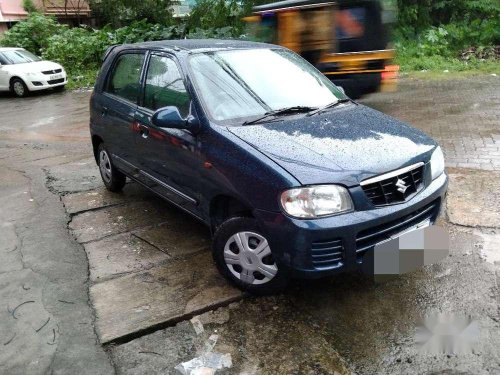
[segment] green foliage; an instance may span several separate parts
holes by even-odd
[[[491,20],[498,19],[500,15],[500,2],[497,0],[397,0],[398,10],[398,29],[407,37],[411,37],[427,29],[432,26],[438,26],[458,22],[470,23],[474,20]]]
[[[86,27],[69,28],[68,26],[59,24],[53,18],[37,13],[33,13],[24,21],[18,23],[0,39],[0,45],[22,47],[48,60],[59,62],[68,70],[70,79],[69,87],[87,86],[95,79],[96,73],[101,63],[101,59],[108,46],[115,44],[133,43],[146,41],[183,38],[186,36],[186,27],[182,25],[165,26],[158,24],[151,24],[145,20],[134,22],[127,26],[116,29],[109,27],[98,30]],[[210,30],[206,34],[221,37],[226,36],[231,32],[226,29]]]
[[[48,41],[51,36],[58,34],[67,29],[66,26],[60,24],[52,17],[48,17],[36,12],[34,13],[30,13],[26,21],[17,23],[12,29],[4,33],[2,39],[0,39],[0,45],[16,47],[22,47],[40,56],[42,50],[48,46]]]
[[[153,24],[149,23],[145,20],[134,22],[127,26],[114,30],[109,27],[107,27],[101,30],[108,36],[108,45],[117,44],[134,43],[148,41],[182,38],[185,33],[185,28],[183,25],[177,26],[165,26],[158,24]]]
[[[59,62],[69,70],[80,71],[89,68],[97,68],[101,58],[105,50],[109,44],[108,36],[104,32],[85,29],[83,28],[66,28],[64,31],[54,35],[49,38],[47,46],[43,51],[42,55],[44,59]]]
[[[22,6],[25,11],[29,13],[37,12],[38,10],[33,2],[33,0],[23,0],[22,2]]]
[[[190,29],[200,28],[205,29],[229,27],[237,27],[241,25],[240,16],[240,8],[236,0],[199,0],[191,11],[187,24]]]
[[[135,21],[145,19],[148,23],[172,24],[172,15],[171,6],[176,4],[177,0],[90,0],[90,4],[94,14],[99,24],[104,25],[108,24],[114,27],[118,27],[129,24]]]
[[[478,69],[482,64],[492,67],[499,66],[496,51],[493,47],[500,44],[500,0],[397,0],[399,9],[397,29],[395,33],[396,47],[398,54],[397,61],[404,70],[439,70],[468,71],[472,69]]]
[[[108,28],[97,30],[89,28],[66,28],[61,32],[50,37],[47,46],[43,51],[43,57],[50,60],[56,61],[69,68],[78,71],[89,69],[97,69],[101,62],[101,57],[110,45],[142,42],[156,40],[173,39],[182,37],[184,30],[182,27],[170,26],[164,27],[158,24],[149,24],[145,20],[132,23],[130,26],[123,27],[115,30]]]

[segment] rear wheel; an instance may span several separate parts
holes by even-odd
[[[24,97],[28,95],[29,94],[29,90],[23,80],[19,78],[14,78],[11,83],[11,91],[18,97]]]
[[[219,227],[214,236],[213,247],[213,257],[220,272],[235,285],[241,289],[256,294],[273,294],[281,291],[287,286],[288,278],[284,270],[279,269],[271,251],[268,241],[259,228],[256,220],[252,218],[235,217],[226,221]]]
[[[103,143],[101,143],[98,148],[98,163],[101,176],[105,186],[109,191],[116,192],[121,191],[124,186],[126,182],[126,176],[121,172],[114,167],[111,161],[110,156]]]

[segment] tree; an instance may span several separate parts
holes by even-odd
[[[177,4],[177,0],[90,0],[90,5],[97,20],[100,25],[110,25],[113,27],[119,27],[130,24],[131,22],[145,19],[150,23],[158,23],[164,25],[172,24],[172,5]]]
[[[33,2],[33,0],[23,0],[22,5],[23,9],[27,12],[30,13],[37,12],[38,10]]]
[[[242,18],[252,13],[253,6],[265,4],[274,2],[275,0],[198,0],[190,13],[187,23],[189,30],[202,29],[218,29],[230,27],[242,33],[245,25]]]
[[[430,27],[453,22],[468,21],[483,19],[495,19],[500,17],[500,1],[496,0],[401,0],[397,0],[397,5],[399,10],[398,23],[401,28],[412,28],[417,33]]]
[[[229,26],[236,26],[240,24],[240,9],[236,0],[199,0],[191,11],[187,22],[189,30],[199,28],[204,29],[217,28],[221,28]]]

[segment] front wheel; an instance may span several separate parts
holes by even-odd
[[[286,287],[288,280],[285,270],[279,269],[273,255],[268,241],[259,228],[256,220],[252,218],[236,217],[224,222],[215,233],[213,243],[213,254],[214,260],[220,272],[234,284],[242,290],[261,295],[278,293]]]
[[[29,94],[29,90],[28,88],[22,79],[18,78],[14,78],[12,81],[11,86],[11,91],[18,97],[24,97],[28,95]]]
[[[101,176],[104,184],[109,191],[116,192],[121,191],[125,185],[126,181],[126,176],[114,167],[114,165],[112,164],[110,156],[103,143],[101,143],[98,148],[98,164]]]

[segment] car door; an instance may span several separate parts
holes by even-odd
[[[2,53],[0,53],[0,90],[4,91],[9,90],[9,83],[10,75],[8,71],[6,59],[2,56]]]
[[[141,76],[145,60],[145,53],[138,51],[128,51],[118,55],[115,59],[103,89],[103,93],[96,98],[95,103],[96,116],[104,129],[104,141],[108,148],[114,163],[121,169],[134,177],[138,172],[137,163],[137,155],[135,146],[134,120],[138,101],[141,91]]]
[[[168,106],[176,106],[183,117],[193,114],[190,97],[185,87],[184,80],[180,70],[172,57],[165,54],[153,53],[150,57],[144,81],[143,99],[136,112],[136,143],[140,160],[141,180],[158,193],[180,206],[195,214],[199,212],[199,183],[200,169],[203,164],[198,148],[195,135],[186,130],[159,128],[151,124],[151,117],[156,110]]]

